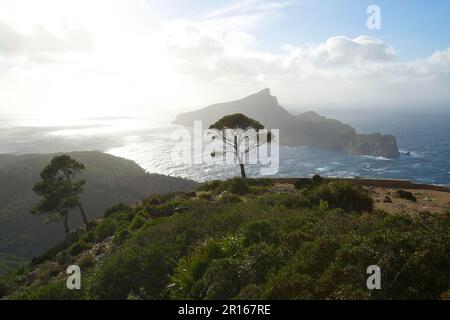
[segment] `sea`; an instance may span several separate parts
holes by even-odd
[[[62,122],[52,123],[36,119],[0,119],[0,154],[14,154],[47,153],[96,150],[135,161],[148,172],[193,179],[200,182],[239,176],[240,172],[237,165],[196,161],[181,161],[172,157],[180,148],[180,142],[174,138],[174,132],[184,128],[149,119],[125,117],[79,119]],[[345,113],[328,115],[351,125],[361,133],[370,133],[379,132],[396,136],[401,154],[400,159],[388,159],[380,157],[350,155],[345,153],[306,147],[280,147],[279,170],[274,176],[281,177],[307,177],[318,174],[324,177],[356,177],[373,178],[406,179],[414,182],[450,186],[450,113],[430,114],[391,113],[373,114]],[[247,165],[248,176],[261,177],[261,165]]]

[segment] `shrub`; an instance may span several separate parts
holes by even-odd
[[[55,262],[59,264],[59,265],[63,265],[69,262],[70,261],[70,257],[68,253],[68,250],[63,250],[57,254],[55,258]]]
[[[403,190],[397,190],[396,194],[399,198],[407,200],[415,203],[416,201],[417,203],[417,199],[412,192],[407,191]]]
[[[160,217],[168,217],[172,216],[175,212],[176,204],[174,203],[165,203],[160,205],[149,207],[147,209],[151,217],[159,218]]]
[[[243,283],[239,268],[238,262],[232,259],[219,259],[211,262],[206,271],[201,282],[203,289],[204,295],[203,299],[212,300],[221,300],[230,299],[237,295],[240,291]]]
[[[130,210],[131,209],[128,205],[121,203],[118,204],[108,209],[104,212],[104,218],[110,217],[111,216],[116,213],[126,212]]]
[[[339,208],[350,211],[355,211],[359,212],[366,211],[372,211],[374,201],[367,191],[359,187],[346,182],[331,182],[331,183],[320,185],[315,191],[316,202],[320,202],[322,200],[326,201],[331,208]]]
[[[200,185],[197,189],[197,191],[201,191],[208,192],[216,190],[223,182],[219,180],[213,180],[215,181],[206,182]]]
[[[271,179],[264,179],[260,178],[258,179],[247,179],[247,182],[249,186],[267,187],[275,185]]]
[[[383,203],[393,203],[393,201],[391,197],[386,195],[383,200]]]
[[[134,217],[134,218],[131,224],[130,228],[131,230],[135,230],[139,229],[145,224],[146,220],[145,218],[138,214]]]
[[[71,246],[69,250],[71,257],[76,256],[83,252],[84,251],[90,248],[89,245],[82,241],[79,241]]]
[[[316,184],[320,184],[324,182],[324,179],[319,175],[314,175],[312,178],[312,183],[318,185]]]
[[[78,264],[81,270],[84,270],[89,268],[95,265],[96,260],[95,259],[92,255],[86,254],[88,255],[84,255],[79,261],[78,259]]]
[[[297,179],[294,183],[294,185],[295,189],[300,190],[302,189],[311,187],[312,183],[312,181],[308,179]]]
[[[106,219],[100,224],[96,227],[95,232],[95,240],[97,243],[100,242],[113,235],[117,228],[118,228],[119,224],[118,222],[110,218]]]
[[[249,193],[250,193],[250,189],[246,179],[240,178],[234,178],[228,181],[227,182],[228,186],[227,191],[228,191],[233,194],[238,195],[245,195]]]
[[[15,300],[78,300],[83,298],[83,290],[67,290],[66,280],[65,279],[41,285],[33,285],[29,287],[22,291],[19,291],[8,297]],[[82,286],[83,289],[83,282]]]
[[[172,283],[170,287],[171,297],[177,299],[202,299],[207,296],[209,290],[222,290],[215,286],[212,288],[207,288],[210,286],[209,282],[217,270],[211,272],[204,278],[209,266],[218,260],[222,260],[231,259],[237,256],[239,252],[243,247],[243,242],[241,238],[237,237],[228,237],[221,240],[210,239],[193,249],[187,256],[182,258],[179,262],[172,277]],[[223,281],[233,281],[233,279],[220,278],[218,286],[227,286]],[[220,293],[211,293],[207,298],[218,298]],[[221,270],[227,273],[231,270]],[[236,274],[232,277],[235,278]]]
[[[246,245],[262,242],[271,242],[271,235],[274,231],[274,227],[271,222],[265,221],[253,221],[243,227],[242,233],[244,237]]]
[[[127,228],[123,228],[125,229],[121,229],[118,233],[117,231],[116,234],[113,240],[113,243],[116,245],[121,245],[130,237],[131,233]]]
[[[5,282],[4,283],[1,279],[0,281],[0,299],[5,296],[9,293],[9,289]]]
[[[199,194],[199,199],[206,200],[208,201],[212,199],[212,195],[211,194],[203,193],[201,194]]]
[[[222,203],[227,204],[231,204],[238,203],[242,202],[242,199],[238,196],[231,194],[222,194],[219,199]]]
[[[262,205],[274,207],[282,209],[301,209],[313,207],[311,201],[301,193],[277,193],[275,194],[267,194],[260,197],[257,201],[261,203]]]
[[[89,297],[92,299],[105,299],[109,300],[126,299],[131,292],[139,292],[141,287],[145,291],[148,299],[162,299],[171,268],[171,262],[167,259],[166,254],[164,249],[155,244],[144,247],[130,246],[120,250],[111,256],[102,263],[94,273],[90,279],[88,287]]]

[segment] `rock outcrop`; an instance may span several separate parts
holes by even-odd
[[[324,117],[313,111],[294,116],[278,104],[277,98],[271,95],[269,89],[265,89],[257,93],[236,101],[215,104],[196,111],[179,114],[173,123],[185,126],[192,126],[195,121],[202,121],[205,128],[224,116],[235,113],[241,113],[260,122],[268,128],[280,130],[280,144],[287,146],[307,146],[346,152],[357,155],[379,156],[389,158],[399,158],[399,153],[396,138],[390,135],[383,135],[379,133],[368,135],[360,134],[352,127],[337,120]]]

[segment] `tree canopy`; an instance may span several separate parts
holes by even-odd
[[[262,145],[272,141],[272,136],[270,132],[264,137],[259,134],[261,130],[265,129],[264,125],[257,121],[248,117],[243,114],[237,113],[238,114],[227,115],[208,127],[211,130],[215,130],[220,138],[223,140],[223,153],[225,158],[226,152],[232,152],[240,167],[242,177],[246,179],[245,164],[246,155],[251,151],[258,148]],[[215,156],[216,154],[211,155]]]
[[[264,129],[264,126],[259,122],[246,116],[243,114],[238,113],[236,114],[229,115],[222,118],[210,126],[209,129],[216,130],[237,129],[246,130],[253,129],[257,131]]]
[[[32,214],[48,214],[47,222],[58,221],[63,223],[67,234],[69,232],[68,223],[69,212],[78,207],[87,228],[88,222],[80,200],[80,196],[83,191],[85,180],[74,180],[86,167],[67,155],[63,155],[54,157],[48,166],[44,168],[40,175],[41,180],[33,186],[33,191],[41,197],[40,201],[36,204],[32,210]]]

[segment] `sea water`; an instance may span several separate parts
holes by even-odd
[[[367,133],[379,132],[396,135],[401,155],[399,159],[387,159],[379,157],[355,156],[340,152],[303,147],[280,147],[280,164],[279,177],[299,177],[317,174],[327,177],[353,177],[407,179],[417,182],[444,185],[450,185],[450,114],[418,115],[393,114],[374,116],[335,115],[332,116],[352,125],[360,132]],[[170,138],[176,126],[154,123],[144,119],[124,118],[107,118],[105,119],[84,119],[62,124],[47,124],[33,120],[25,121],[0,120],[0,153],[12,153],[16,154],[66,152],[75,151],[98,150],[135,161],[148,172],[184,177],[200,181],[229,178],[240,174],[238,166],[206,164],[199,165],[182,164],[171,159],[172,152],[178,144]],[[260,176],[260,168],[256,165],[249,165],[247,169],[248,176]]]

